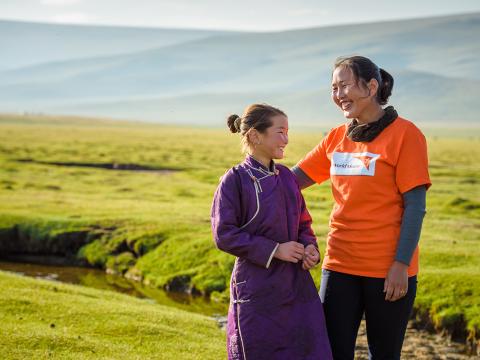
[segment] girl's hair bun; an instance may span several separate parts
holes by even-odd
[[[236,133],[240,132],[240,129],[241,117],[235,114],[231,114],[227,119],[227,124],[229,128],[232,133]]]

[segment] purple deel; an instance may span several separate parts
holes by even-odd
[[[304,200],[294,176],[286,166],[271,164],[270,170],[248,155],[244,162],[228,171],[221,180],[214,197],[211,216],[213,235],[218,248],[237,257],[232,274],[230,288],[230,302],[227,326],[227,343],[228,359],[233,360],[307,360],[332,359],[325,323],[322,305],[310,272],[302,269],[302,264],[282,261],[272,256],[279,243],[297,241],[306,246],[317,242],[311,227],[311,218],[305,206]]]

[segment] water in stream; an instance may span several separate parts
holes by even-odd
[[[149,287],[137,282],[126,279],[123,276],[107,274],[103,271],[98,269],[68,266],[62,266],[44,265],[33,263],[29,263],[6,261],[0,261],[0,270],[13,272],[19,274],[36,278],[44,279],[66,283],[75,284],[94,288],[114,291],[124,293],[136,297],[150,299],[160,304],[169,306],[214,317],[227,315],[228,305],[216,303],[204,297],[197,296],[193,296],[183,293],[168,292],[161,289],[156,289]]]

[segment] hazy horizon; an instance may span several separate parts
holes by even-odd
[[[138,29],[145,30],[175,30],[198,31],[242,33],[279,33],[283,32],[307,30],[311,29],[361,25],[375,24],[383,22],[389,23],[390,22],[427,19],[448,17],[453,16],[470,15],[480,13],[480,7],[479,10],[466,12],[455,12],[446,14],[414,16],[410,17],[402,17],[387,19],[372,19],[358,22],[340,23],[335,23],[323,25],[317,25],[302,27],[280,29],[268,30],[247,30],[237,29],[215,28],[208,28],[190,27],[186,26],[182,27],[168,26],[170,27],[160,26],[118,24],[80,23],[68,23],[51,21],[15,19],[12,19],[0,17],[0,22],[7,22],[26,23],[42,25],[50,25],[87,27],[112,28]]]
[[[235,31],[254,31],[267,32],[353,24],[444,16],[473,13],[480,11],[480,3],[475,0],[466,0],[454,2],[427,0],[419,3],[413,0],[406,0],[401,3],[376,0],[370,1],[368,7],[351,0],[344,1],[341,6],[331,3],[308,0],[281,0],[277,1],[267,0],[260,1],[246,0],[242,2],[211,0],[196,2],[189,0],[179,0],[173,4],[166,1],[144,0],[141,5],[131,0],[105,0],[101,2],[90,0],[21,0],[0,2],[0,13],[3,20],[63,24],[101,26],[114,26]]]

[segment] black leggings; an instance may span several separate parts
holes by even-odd
[[[385,301],[385,294],[383,290],[385,279],[351,275],[328,270],[322,270],[322,276],[320,294],[324,309],[328,333],[333,355],[335,360],[350,360],[354,359],[355,344],[359,326],[363,315],[365,313],[369,354],[369,359],[380,360],[395,360],[400,359],[401,350],[407,325],[412,309],[416,293],[417,280],[415,276],[409,278],[407,295],[395,302]]]

